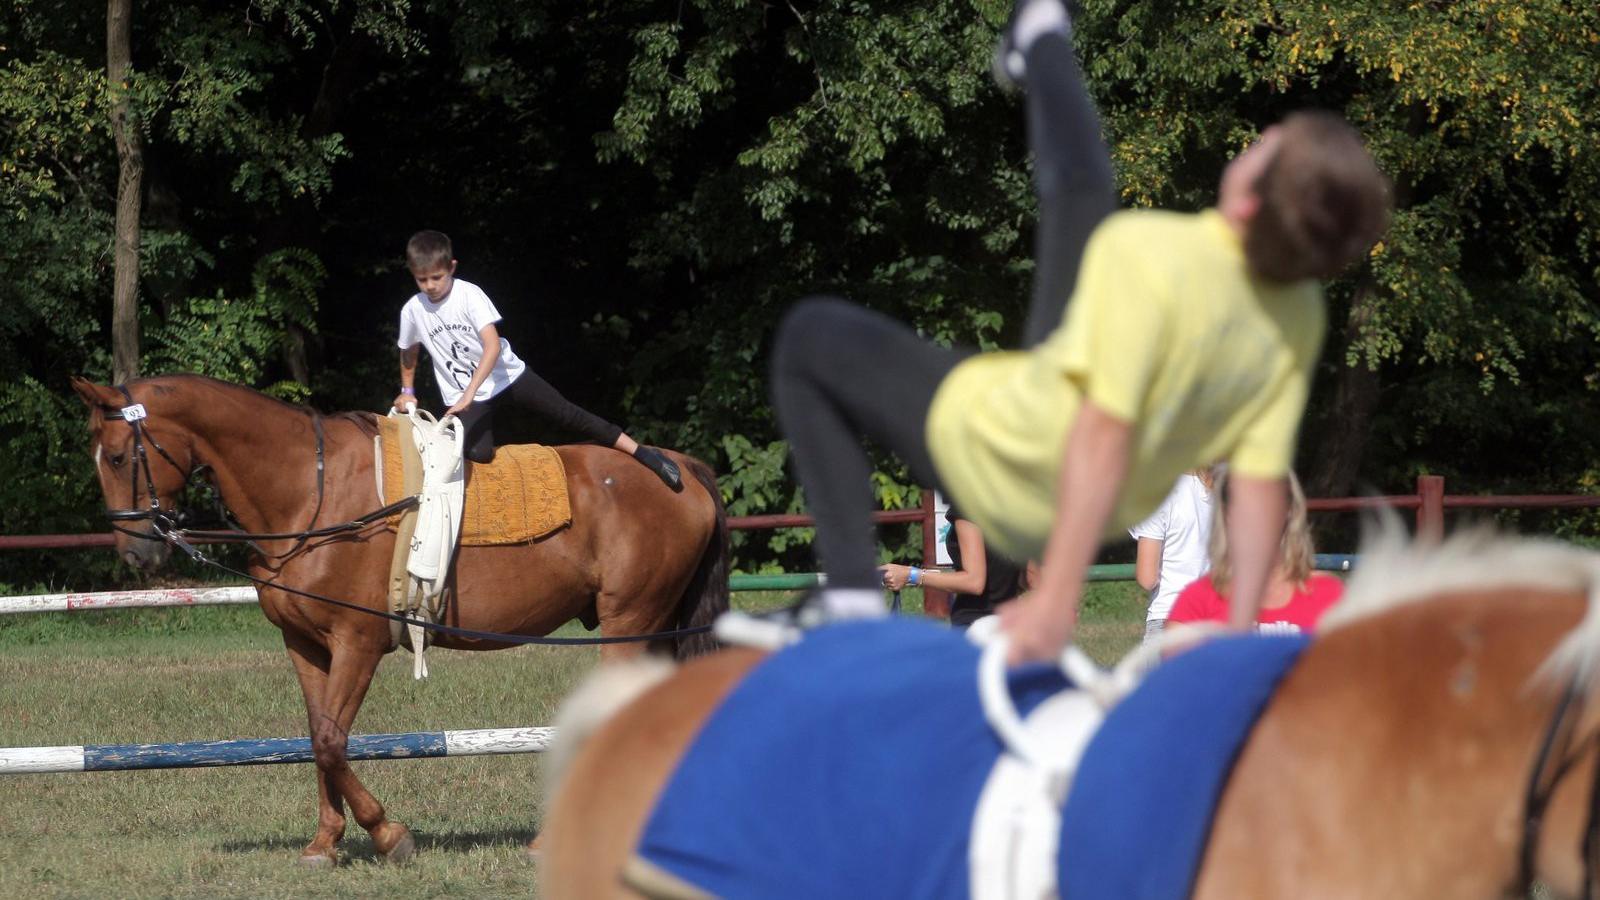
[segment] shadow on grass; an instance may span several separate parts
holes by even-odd
[[[504,829],[475,832],[459,832],[431,833],[412,829],[418,853],[437,852],[461,853],[483,848],[502,847],[518,849],[526,846],[537,834],[536,829],[531,827],[523,829]],[[297,856],[310,840],[309,835],[303,837],[277,837],[258,840],[235,840],[223,842],[218,849],[227,853],[283,852]],[[358,862],[381,862],[368,835],[363,834],[359,836],[349,835],[339,846],[341,863]]]

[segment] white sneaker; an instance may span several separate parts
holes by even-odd
[[[809,592],[798,602],[790,606],[759,613],[732,611],[721,614],[713,624],[713,635],[723,643],[772,651],[794,644],[809,630],[836,622],[884,617],[887,613],[881,595],[876,591],[865,589],[853,590],[823,589]]]
[[[798,642],[807,630],[825,622],[825,614],[821,608],[802,601],[795,605],[761,613],[754,613],[734,610],[723,613],[713,622],[713,634],[720,641],[726,644],[770,651],[775,651]]]
[[[1053,30],[1071,34],[1071,18],[1062,0],[1017,0],[1009,21],[1000,35],[993,64],[993,77],[1001,87],[1010,90],[1020,88],[1025,82],[1026,69],[1025,52],[1041,36]]]

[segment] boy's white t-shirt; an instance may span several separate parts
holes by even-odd
[[[1181,590],[1210,569],[1208,546],[1212,521],[1211,496],[1198,476],[1186,473],[1181,475],[1156,512],[1128,531],[1134,539],[1147,538],[1163,541],[1157,586],[1152,591],[1146,620],[1165,620]]]
[[[445,406],[453,405],[462,395],[483,356],[484,346],[479,332],[485,326],[500,321],[501,316],[484,291],[474,284],[457,278],[443,301],[434,304],[422,291],[414,295],[401,308],[398,347],[404,350],[421,343],[426,347]],[[524,371],[525,365],[513,352],[508,341],[503,336],[500,340],[500,354],[492,371],[479,387],[474,398],[475,402],[487,400],[504,390]]]

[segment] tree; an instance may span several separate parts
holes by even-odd
[[[112,320],[113,378],[118,383],[124,383],[139,374],[139,339],[138,324],[139,228],[143,172],[143,142],[139,124],[130,103],[132,0],[108,0],[106,30],[107,77],[110,94],[111,127],[115,138],[119,165],[115,235],[115,279]]]

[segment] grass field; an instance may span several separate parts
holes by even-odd
[[[419,855],[408,867],[377,864],[364,833],[352,820],[342,850],[348,863],[331,872],[301,872],[293,862],[314,831],[316,794],[310,765],[0,777],[0,898],[211,898],[527,896],[534,890],[535,870],[521,852],[542,819],[538,755],[353,763],[363,780],[417,839]],[[252,607],[10,616],[0,620],[0,747],[302,736],[306,725],[297,685],[274,628]],[[487,653],[430,651],[431,678],[414,683],[409,653],[386,657],[355,728],[360,734],[549,724],[558,701],[598,659],[592,648],[525,648]],[[1094,585],[1086,603],[1080,642],[1099,659],[1111,660],[1139,640],[1142,614],[1137,590],[1129,584]],[[736,606],[761,607],[783,602],[783,595],[736,594]]]

